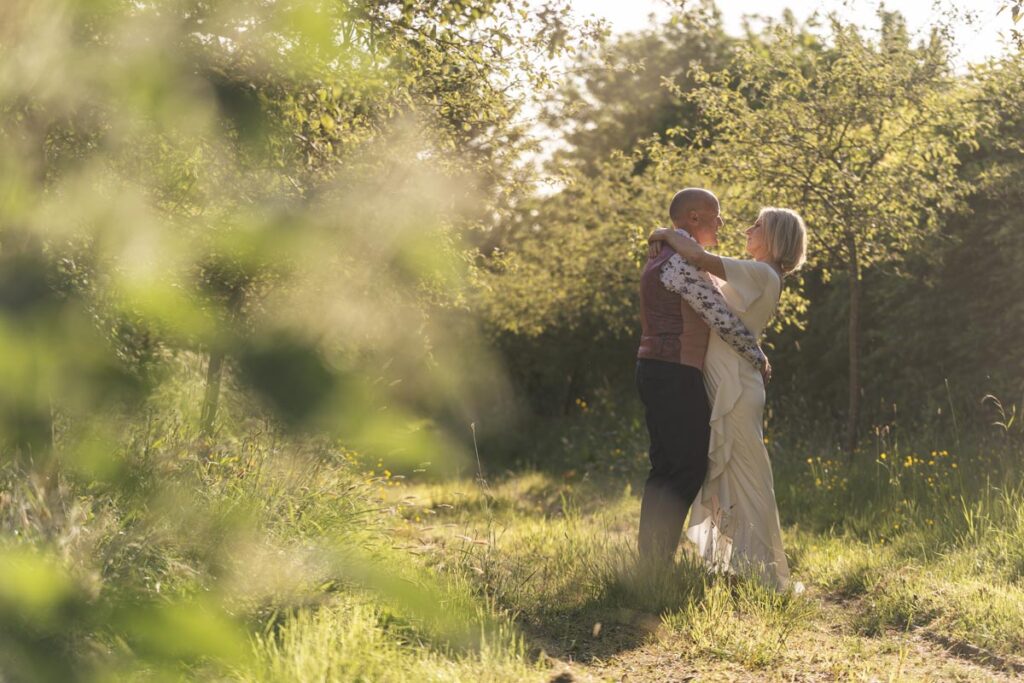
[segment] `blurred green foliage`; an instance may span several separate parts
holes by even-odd
[[[370,523],[321,511],[302,568],[275,542],[295,534],[305,509],[323,497],[367,511],[374,506],[347,452],[407,467],[426,461],[453,468],[465,457],[465,432],[478,396],[502,391],[491,379],[489,354],[466,315],[464,235],[486,228],[526,187],[520,156],[533,145],[518,116],[528,92],[546,87],[550,60],[590,34],[574,30],[560,4],[530,11],[509,0],[481,2],[190,0],[13,0],[0,7],[0,411],[4,480],[0,676],[61,681],[123,675],[229,670],[248,652],[249,620],[264,616],[261,599],[288,610],[301,598],[258,597],[257,574],[275,574],[274,587],[344,582],[386,595],[415,619],[434,619],[440,594],[422,580],[399,579],[371,550],[387,544],[345,537]],[[465,647],[486,628],[459,607],[432,631]],[[292,489],[293,468],[312,468],[308,481]],[[263,565],[240,572],[242,558]]]

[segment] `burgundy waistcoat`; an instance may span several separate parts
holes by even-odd
[[[637,357],[643,359],[652,359],[676,363],[702,369],[711,330],[689,305],[677,294],[667,289],[660,281],[660,274],[663,264],[676,253],[666,245],[655,258],[649,259],[642,271],[640,289],[640,300],[642,335]]]

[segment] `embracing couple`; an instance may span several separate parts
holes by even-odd
[[[706,189],[688,188],[676,193],[668,210],[673,228],[655,231],[650,237],[650,256],[641,275],[642,338],[638,352],[636,379],[650,438],[650,471],[642,498],[638,547],[641,561],[648,565],[672,565],[688,511],[687,535],[713,572],[753,574],[779,590],[802,589],[799,584],[791,585],[775,499],[772,472],[762,433],[765,387],[772,369],[756,340],[778,307],[783,278],[804,264],[807,232],[800,216],[789,209],[765,208],[746,232],[748,259],[723,258],[704,250],[717,244],[717,232],[723,225],[718,198]]]

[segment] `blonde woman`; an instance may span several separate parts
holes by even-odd
[[[704,380],[711,407],[711,429],[708,469],[704,482],[692,505],[686,534],[713,571],[753,573],[780,590],[802,590],[802,584],[791,585],[774,493],[773,476],[762,432],[765,391],[762,375],[717,335],[711,335],[704,362]],[[717,279],[727,304],[753,334],[759,336],[777,309],[784,277],[802,267],[806,253],[806,228],[800,216],[792,210],[772,207],[762,209],[754,225],[747,229],[746,250],[753,260],[725,258],[705,251],[699,244],[674,229],[657,230],[648,238],[654,249],[663,241],[690,263]]]

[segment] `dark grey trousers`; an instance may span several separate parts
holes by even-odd
[[[637,362],[636,383],[645,412],[645,418],[650,440],[649,454],[651,466],[642,497],[638,547],[641,560],[661,564],[671,562],[679,542],[686,515],[702,484],[707,471],[710,430],[710,409],[705,390],[701,371],[693,367],[656,360],[642,359]]]

